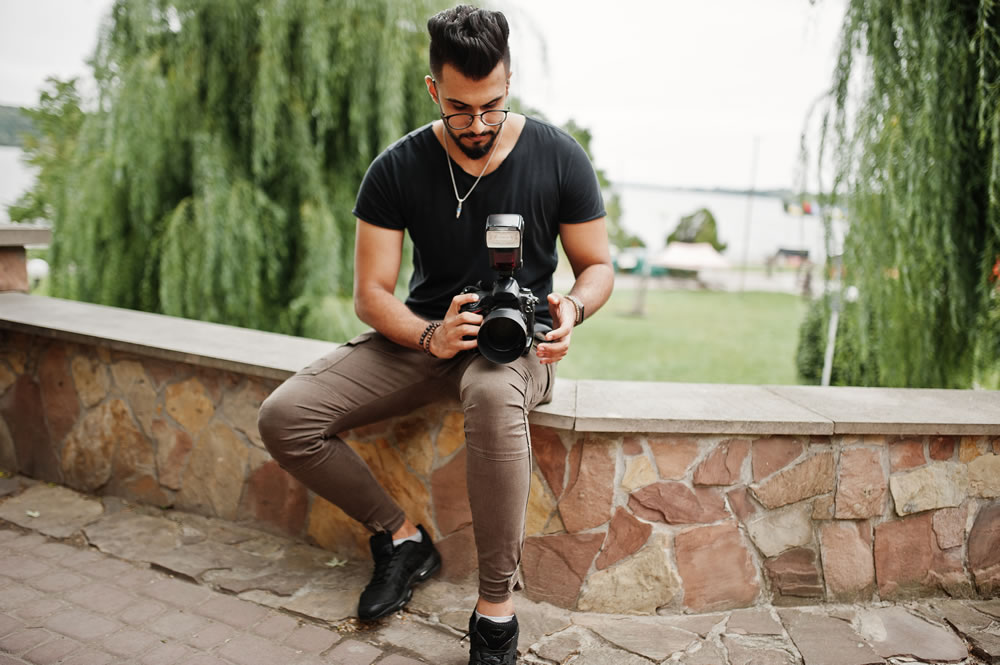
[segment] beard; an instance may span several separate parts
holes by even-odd
[[[452,139],[461,151],[469,158],[474,160],[478,160],[489,154],[497,138],[498,132],[494,131],[485,132],[479,135],[471,133],[458,134],[445,123],[445,127]],[[485,142],[471,146],[467,146],[461,141],[461,137],[470,137],[486,135],[487,134],[491,137]]]

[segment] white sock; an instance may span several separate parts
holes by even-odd
[[[488,621],[495,623],[508,623],[514,619],[515,615],[501,616],[496,617],[483,615],[476,611],[474,613],[478,622],[479,619],[485,619]]]
[[[408,537],[401,538],[393,540],[393,546],[397,547],[403,543],[409,541],[411,541],[419,543],[423,541],[423,534],[418,530],[415,534]]]

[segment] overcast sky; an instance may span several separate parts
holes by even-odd
[[[759,142],[756,188],[794,187],[800,133],[810,105],[830,84],[845,0],[681,0],[497,0],[507,12],[512,28],[513,92],[559,124],[571,117],[592,130],[594,160],[613,180],[667,185],[746,188],[751,185],[754,138]],[[33,105],[47,76],[86,76],[85,58],[93,52],[100,22],[112,4],[111,0],[0,0],[0,104]]]

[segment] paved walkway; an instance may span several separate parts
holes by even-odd
[[[358,593],[368,575],[368,566],[339,561],[328,552],[228,522],[130,505],[112,498],[99,499],[18,478],[0,479],[0,665],[62,663],[66,665],[309,665],[328,662],[344,665],[466,665],[468,642],[459,642],[474,598],[474,590],[434,581],[421,587],[406,610],[376,623],[362,624],[352,618]],[[1000,601],[925,600],[904,605],[888,604],[786,608],[764,607],[702,615],[628,617],[571,612],[518,598],[524,664],[641,665],[666,662],[693,665],[864,665],[868,663],[961,663],[965,665],[1000,662]]]

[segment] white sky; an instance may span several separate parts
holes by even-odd
[[[558,124],[571,117],[592,131],[594,160],[614,180],[667,185],[746,188],[750,186],[755,136],[759,143],[756,188],[794,187],[800,134],[810,105],[830,84],[845,0],[683,0],[496,0],[505,10],[512,25],[513,92]],[[111,0],[0,0],[0,104],[35,105],[46,76],[86,76],[85,60],[94,50],[100,21],[112,4]]]

